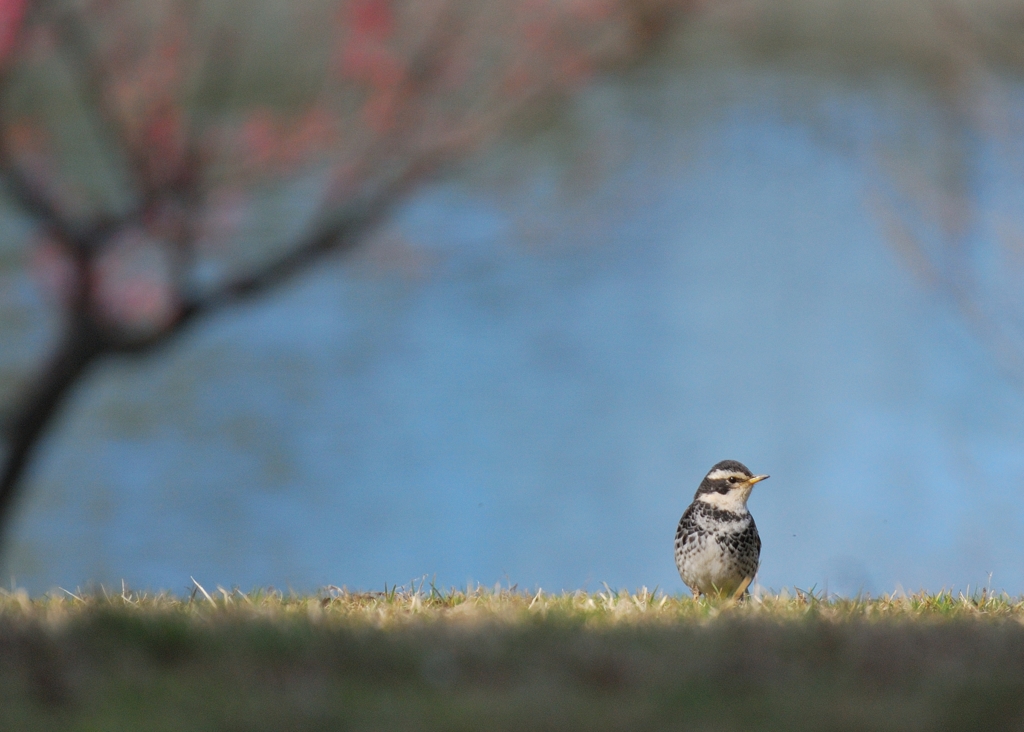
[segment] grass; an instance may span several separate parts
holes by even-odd
[[[505,590],[441,591],[434,587],[388,588],[386,592],[354,593],[331,587],[308,597],[269,591],[207,591],[197,586],[191,596],[123,592],[59,593],[33,599],[22,592],[0,594],[0,730],[351,730],[370,729],[521,730],[756,729],[915,730],[1024,727],[1024,599],[981,592],[970,596],[947,593],[843,599],[802,591],[757,596],[740,603],[701,601],[649,591],[548,594]]]

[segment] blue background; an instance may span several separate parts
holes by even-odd
[[[97,583],[182,591],[193,576],[204,585],[377,588],[425,576],[443,586],[501,582],[548,590],[642,586],[684,591],[671,560],[675,524],[709,466],[728,457],[773,476],[749,500],[764,542],[760,586],[826,589],[844,594],[984,586],[1024,593],[1024,397],[956,307],[908,268],[867,204],[876,183],[867,150],[877,127],[928,105],[893,93],[821,91],[800,74],[639,70],[593,86],[574,100],[555,129],[500,145],[414,193],[360,251],[324,263],[267,299],[205,322],[154,359],[106,362],[79,390],[33,467],[5,566],[10,582],[35,592]],[[7,359],[27,364],[41,352],[53,323],[25,270],[5,273],[4,306],[29,315],[8,340]],[[780,100],[779,90],[805,84],[816,95],[810,122]]]

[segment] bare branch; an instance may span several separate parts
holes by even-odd
[[[430,155],[407,167],[403,173],[364,202],[358,202],[349,208],[350,212],[332,223],[319,225],[287,253],[272,263],[254,272],[231,280],[213,292],[185,304],[170,331],[177,333],[198,318],[260,295],[306,270],[327,256],[354,248],[364,234],[386,218],[414,185],[426,178],[439,165],[440,159]],[[129,339],[111,344],[114,349],[122,352],[150,349],[167,335],[159,337],[152,342],[145,341],[133,342]]]
[[[946,295],[963,316],[979,337],[989,344],[1004,375],[1019,386],[1024,386],[1024,357],[1019,348],[998,326],[992,317],[982,308],[979,298],[938,269],[925,253],[923,244],[887,197],[877,192],[870,192],[868,199],[868,206],[884,227],[886,236],[914,273],[933,290]]]
[[[8,143],[4,135],[0,132],[0,176],[3,180],[3,186],[17,205],[29,216],[54,228],[65,238],[71,241],[78,239],[80,233],[72,222],[68,220],[46,196],[39,192],[10,157]],[[3,126],[2,119],[0,121],[0,130]]]
[[[71,328],[49,362],[32,385],[23,401],[12,410],[8,428],[8,447],[0,479],[0,538],[10,517],[22,475],[28,464],[43,432],[61,406],[73,387],[91,364],[100,354],[100,343],[84,322],[78,322]]]
[[[3,185],[13,200],[25,213],[41,222],[44,222],[68,240],[75,240],[77,232],[75,225],[64,216],[57,207],[25,174],[13,159],[10,148],[10,141],[5,133],[7,120],[3,117],[3,107],[0,107],[0,176],[3,180]],[[35,16],[44,11],[48,3],[41,1],[33,4],[28,15]],[[0,90],[6,87],[10,73],[10,67],[0,70]],[[22,35],[30,20],[26,19],[19,30]]]
[[[61,43],[60,47],[70,58],[70,67],[80,78],[82,91],[87,105],[96,111],[110,139],[121,148],[127,159],[136,188],[145,197],[148,190],[145,158],[133,143],[128,126],[111,103],[106,90],[109,86],[109,74],[103,65],[78,12],[74,7],[68,7],[56,17],[55,22]]]

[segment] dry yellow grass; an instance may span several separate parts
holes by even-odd
[[[741,602],[713,602],[641,590],[560,593],[522,592],[506,588],[441,591],[426,585],[363,593],[327,588],[311,596],[199,587],[189,596],[122,591],[58,592],[33,598],[22,592],[0,593],[0,729],[37,730],[144,729],[148,730],[457,729],[517,730],[766,729],[914,730],[1023,727],[1024,719],[1024,599],[982,592],[899,595],[856,599],[826,598],[806,591],[756,595]]]
[[[124,586],[116,590],[104,588],[89,592],[57,589],[39,597],[30,597],[24,590],[0,591],[0,620],[29,619],[58,624],[88,611],[123,611],[200,618],[280,618],[299,617],[314,622],[365,623],[379,627],[406,622],[437,620],[516,623],[549,616],[595,624],[709,622],[719,618],[766,620],[775,622],[796,621],[809,617],[827,622],[976,619],[1024,621],[1024,598],[982,590],[974,592],[906,593],[848,598],[795,589],[777,593],[757,592],[741,601],[698,599],[646,589],[561,592],[523,591],[513,588],[438,589],[425,583],[404,587],[390,587],[383,591],[361,592],[329,586],[309,596],[270,589],[243,590],[218,587],[208,589],[195,582],[191,595],[133,591]]]

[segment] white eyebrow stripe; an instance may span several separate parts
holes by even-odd
[[[708,480],[719,480],[735,476],[745,480],[746,476],[734,470],[729,470],[717,469],[710,472],[706,477]]]

